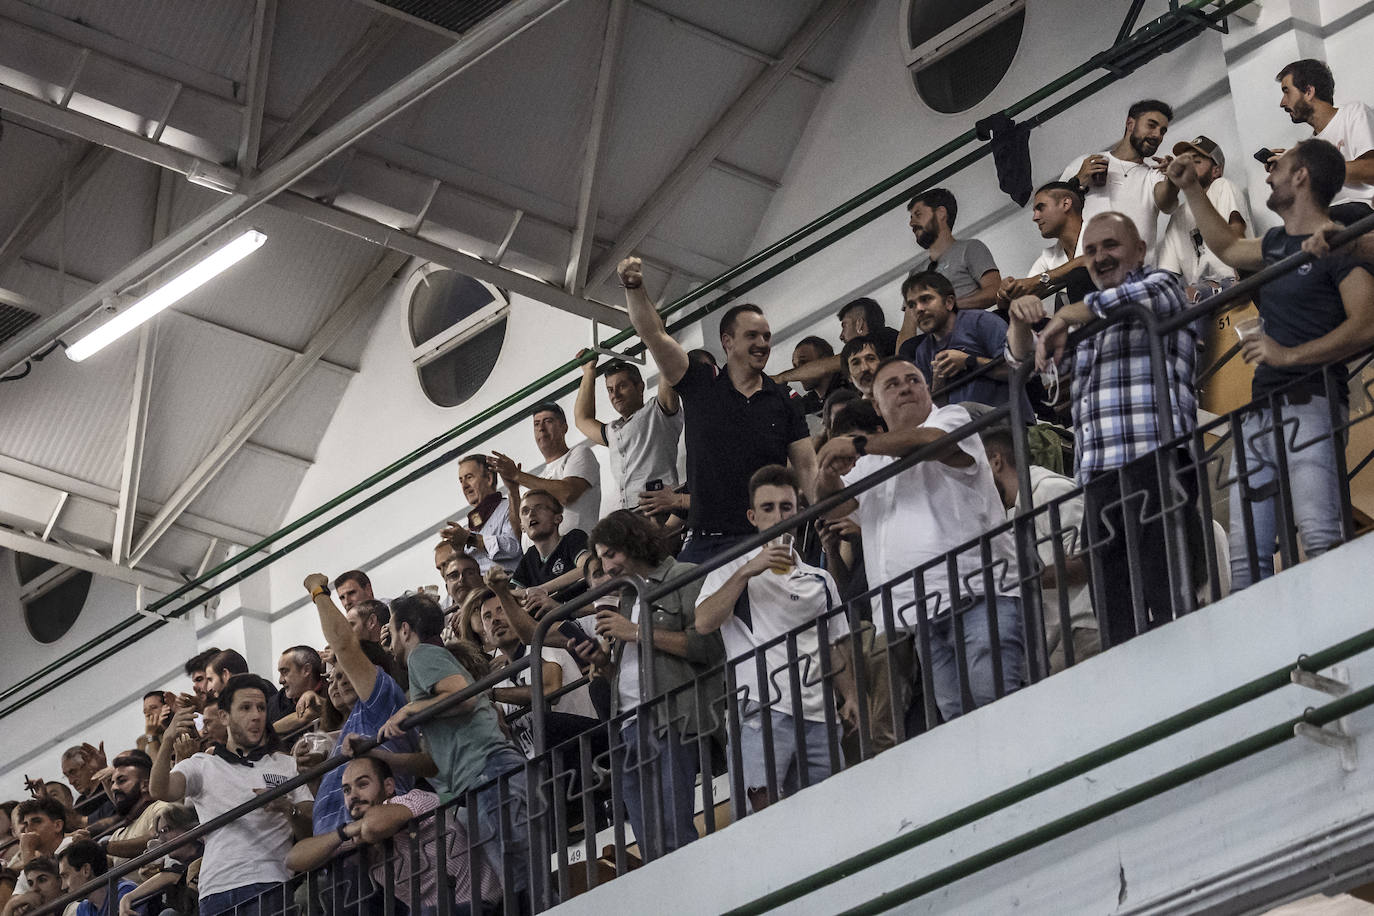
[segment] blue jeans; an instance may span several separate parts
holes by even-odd
[[[789,794],[802,786],[801,773],[804,753],[807,786],[817,783],[832,775],[828,729],[824,721],[801,720],[802,745],[798,747],[796,721],[793,716],[780,712],[771,706],[762,709],[757,702],[751,701],[746,704],[741,723],[740,746],[745,790],[766,788],[768,771],[763,736],[763,716],[769,716],[774,757],[774,776],[780,794]]]
[[[514,885],[506,889],[518,895],[526,892],[529,886],[529,855],[526,776],[525,771],[526,758],[516,749],[508,747],[489,754],[479,780],[484,783],[506,773],[510,773],[504,794],[496,783],[478,791],[476,802],[480,835],[474,842],[479,842],[483,854],[496,872],[504,876],[503,861],[510,858]],[[502,831],[503,811],[508,827],[503,839]],[[473,875],[476,884],[479,876]]]
[[[1313,396],[1306,404],[1281,404],[1280,413],[1283,429],[1291,506],[1302,548],[1309,558],[1325,552],[1342,541],[1341,509],[1343,488],[1338,478],[1329,401],[1324,397]],[[1258,580],[1274,575],[1273,556],[1277,549],[1277,491],[1274,486],[1277,470],[1273,415],[1267,407],[1247,413],[1242,420],[1246,467],[1245,491],[1239,479],[1229,488],[1230,524],[1231,591],[1236,591],[1253,584],[1243,511],[1244,501],[1249,501],[1252,512],[1257,555]],[[1343,424],[1348,413],[1347,404],[1338,409]]]
[[[282,884],[269,882],[242,886],[225,891],[201,897],[199,901],[199,916],[218,916],[223,913],[233,912],[235,916],[276,916],[283,913],[285,908],[285,898]]]
[[[987,599],[979,597],[975,603],[959,614],[963,632],[963,649],[966,659],[969,687],[975,709],[996,698],[996,683],[993,675],[992,648],[988,626]],[[957,666],[953,621],[946,615],[931,622],[930,634],[930,657],[921,661],[928,665],[933,679],[936,703],[944,720],[948,721],[964,713]],[[1022,618],[1019,599],[998,595],[995,600],[1004,694],[1023,686],[1025,671],[1025,655]]]
[[[613,756],[615,771],[620,776],[626,813],[639,844],[656,858],[699,838],[694,824],[695,788],[699,759],[695,743],[686,743],[677,729],[671,726],[664,732],[653,726],[648,727],[645,736],[647,755],[641,761],[639,747],[640,716],[621,729],[622,746]],[[663,848],[659,850],[655,833],[645,825],[645,807],[649,804],[657,804],[656,819],[662,824]],[[644,770],[652,763],[656,771],[652,776]]]

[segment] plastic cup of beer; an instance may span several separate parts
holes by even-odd
[[[777,536],[768,543],[768,547],[778,547],[786,549],[788,553],[786,561],[781,565],[774,565],[770,567],[770,571],[779,575],[786,575],[793,569],[795,562],[792,550],[794,541],[794,534],[787,532]]]
[[[1240,341],[1244,343],[1248,340],[1256,339],[1264,334],[1264,321],[1262,317],[1255,316],[1236,322],[1235,329]]]

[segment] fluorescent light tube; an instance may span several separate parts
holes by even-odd
[[[154,291],[143,297],[67,348],[65,352],[69,359],[79,362],[97,352],[181,299],[256,250],[267,240],[265,234],[255,230],[248,230]]]

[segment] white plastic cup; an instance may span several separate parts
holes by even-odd
[[[789,561],[784,567],[772,567],[771,572],[781,575],[789,574],[795,564],[795,559],[791,554],[794,542],[794,535],[790,532],[784,532],[770,541],[768,547],[780,547],[789,551]]]
[[[1235,330],[1241,343],[1261,337],[1264,332],[1264,321],[1262,317],[1255,316],[1236,322]]]

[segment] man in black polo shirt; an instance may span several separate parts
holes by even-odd
[[[706,367],[690,363],[686,350],[667,333],[662,319],[644,290],[640,259],[628,258],[618,266],[633,326],[646,345],[660,372],[675,388],[684,404],[687,477],[692,496],[688,520],[688,541],[678,556],[682,562],[701,562],[755,531],[745,517],[749,506],[748,480],[763,465],[792,463],[808,496],[812,491],[817,462],[806,424],[785,388],[763,373],[771,350],[770,326],[757,305],[738,305],[728,310],[720,320],[719,332],[726,363],[717,375]]]
[[[531,543],[511,577],[513,584],[525,589],[525,607],[532,614],[537,616],[585,590],[583,569],[590,556],[587,534],[580,529],[572,529],[560,536],[559,530],[563,517],[563,507],[551,492],[540,489],[527,490],[522,499],[521,514],[522,530]]]

